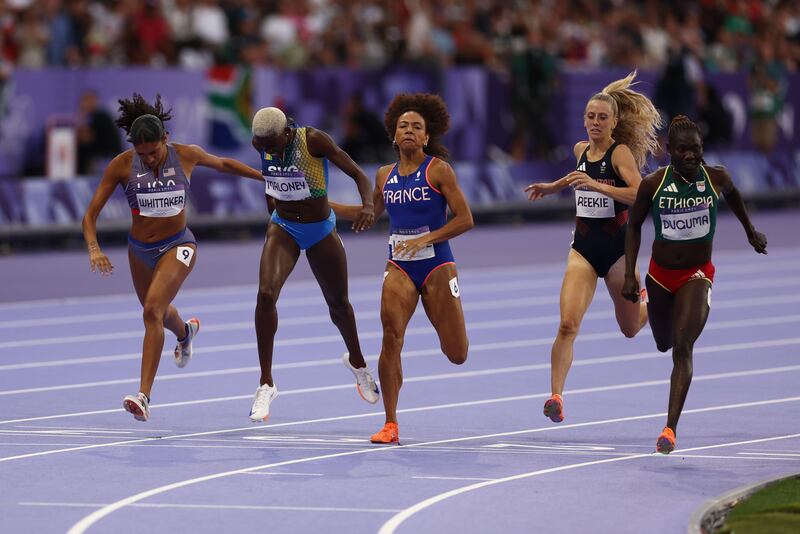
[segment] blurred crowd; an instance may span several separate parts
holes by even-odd
[[[795,71],[800,61],[800,3],[796,0],[0,0],[0,28],[2,59],[6,64],[35,69],[46,66],[177,65],[188,68],[203,68],[215,62],[238,62],[294,68],[325,65],[377,68],[398,63],[445,65],[478,64],[505,70],[521,52],[532,50],[556,64],[592,67],[611,66],[650,68],[666,64],[671,53],[684,48],[705,70],[736,71],[761,62],[776,70]]]

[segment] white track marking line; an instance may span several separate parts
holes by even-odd
[[[133,293],[121,293],[117,294],[85,297],[71,297],[51,299],[41,299],[0,303],[0,311],[9,310],[54,307],[61,307],[69,305],[95,305],[114,302],[129,302],[134,307],[138,304]],[[526,274],[551,270],[555,274],[563,271],[564,262],[548,262],[550,263],[532,264],[510,267],[464,268],[459,270],[459,277],[466,279],[489,277],[504,277],[516,274]],[[212,288],[185,288],[180,291],[181,302],[194,298],[204,298],[210,296],[244,294],[251,295],[254,302],[258,284],[247,284],[245,285],[231,285]],[[285,296],[289,296],[292,292],[305,290],[318,291],[319,287],[315,280],[306,280],[302,281],[289,281],[284,290]],[[348,278],[349,287],[355,287],[362,284],[380,286],[382,279],[382,272],[377,272],[373,275],[352,276]],[[770,257],[774,254],[774,250],[770,250]]]
[[[494,480],[489,478],[467,477],[459,477],[437,476],[412,476],[411,479],[436,480],[451,480],[474,481],[483,481]]]
[[[44,338],[40,336],[0,343],[0,349],[70,343],[79,343],[120,339],[134,339],[142,337],[143,331],[139,330],[135,331],[126,330],[121,332],[111,332],[104,334],[85,334]],[[533,307],[559,303],[559,295],[540,296],[469,302],[464,303],[464,311],[468,312]],[[756,306],[770,306],[778,304],[792,304],[800,301],[800,293],[787,293],[781,295],[750,297],[735,299],[718,299],[714,301],[714,309],[727,309],[748,308]],[[330,324],[330,316],[326,314],[281,318],[281,326],[304,326],[317,324],[326,325]],[[253,320],[213,324],[204,327],[203,332],[230,332],[236,330],[253,330]],[[358,312],[359,320],[380,318],[380,310]],[[554,315],[542,315],[535,318],[547,318],[546,323],[530,323],[533,324],[544,324],[552,322]],[[610,299],[607,294],[598,296],[596,300]],[[326,341],[333,336],[322,336],[321,340]],[[433,329],[426,325],[423,329]],[[525,324],[522,318],[520,324]],[[602,312],[607,316],[609,312]]]
[[[557,313],[523,318],[488,321],[470,321],[470,331],[550,324],[557,324],[561,317]],[[705,330],[759,326],[774,324],[781,324],[800,320],[800,315],[783,315],[779,316],[721,321],[716,321],[706,326]],[[800,301],[800,294],[776,297],[767,297],[758,300],[746,299],[740,301],[722,301],[715,304],[715,309],[736,308],[745,307],[750,308],[762,305],[768,306],[785,301]],[[336,342],[342,340],[338,333],[333,335],[276,340],[274,346],[294,346],[319,343]],[[197,354],[218,352],[251,350],[257,348],[255,343],[240,343],[197,348]],[[139,353],[130,353],[125,355],[63,360],[72,363],[97,363],[102,358],[107,358],[111,361],[139,358]],[[0,371],[47,366],[59,363],[61,359],[48,362],[28,362],[20,364],[7,364],[0,367]],[[97,340],[99,336],[87,335],[49,338],[45,344],[54,344],[59,340],[65,342],[80,342]],[[409,328],[405,335],[428,335],[436,333],[430,324]],[[612,311],[588,312],[583,320],[593,320],[614,316]],[[40,346],[36,339],[6,342],[5,346]],[[361,332],[359,339],[382,339],[382,331]],[[105,336],[141,337],[141,333],[129,333],[110,333]],[[612,339],[622,334],[613,329],[604,335],[609,337],[593,339]],[[584,341],[590,336],[599,334],[590,334],[577,337],[578,341]],[[639,335],[649,332],[649,328],[645,327],[640,331]],[[165,351],[162,356],[172,354]],[[5,345],[0,343],[0,349]],[[551,342],[553,337],[548,337]]]
[[[295,477],[324,477],[326,473],[281,473],[277,472],[271,473],[262,473],[258,472],[244,473],[246,475],[261,475]]]
[[[725,272],[733,273],[757,268],[761,272],[768,269],[796,268],[796,255],[800,253],[800,249],[793,247],[770,248],[770,261],[766,262],[743,250],[715,252],[715,258],[718,264],[725,264]],[[92,305],[113,302],[129,302],[136,306],[135,296],[131,293],[121,293],[108,295],[15,301],[0,303],[0,312],[6,310],[39,308],[52,306],[61,307],[68,305]],[[511,267],[468,267],[459,269],[459,276],[465,279],[476,277],[502,277],[516,274],[528,275],[532,272],[540,273],[552,270],[554,274],[563,274],[565,261],[548,262],[519,265]],[[185,288],[181,290],[182,300],[219,295],[238,294],[255,294],[257,288],[256,284],[239,284],[208,288]],[[353,276],[348,279],[351,287],[361,284],[373,284],[380,285],[381,272],[376,274]],[[287,283],[286,292],[297,290],[319,290],[315,280],[303,280]],[[646,265],[650,256],[642,256],[637,259],[638,264]]]
[[[779,458],[765,457],[735,456],[713,455],[703,455],[681,454],[681,458],[700,458],[723,459],[746,460],[753,460],[776,461],[800,461],[800,458]]]
[[[794,457],[800,459],[800,453],[786,453],[764,452],[741,452],[737,454],[744,455],[752,455],[765,456],[788,457]]]
[[[387,521],[379,530],[377,534],[393,534],[402,523],[412,516],[432,506],[452,497],[458,496],[468,492],[508,482],[530,478],[547,474],[610,463],[644,458],[656,456],[657,452],[647,454],[639,454],[572,464],[524,473],[498,479],[482,482],[448,491],[424,500],[404,510]],[[797,438],[800,434],[787,435],[743,441],[726,443],[686,449],[682,451],[676,449],[672,454],[679,456],[684,452],[721,448],[753,443],[758,443],[779,440]],[[75,533],[84,531],[76,529]],[[80,523],[73,527],[73,530],[77,527]],[[72,528],[69,533],[73,534]]]
[[[4,462],[75,451],[115,446],[122,446],[134,443],[213,435],[252,430],[259,427],[248,426],[229,429],[160,437],[134,439],[117,442],[85,445],[72,448],[43,451],[0,458],[0,463]],[[546,398],[550,396],[550,392],[460,402],[401,409],[397,413],[414,413],[471,406],[478,406],[504,402],[512,402],[537,398]],[[573,395],[615,391],[669,384],[669,379],[654,380],[567,390],[565,394]],[[786,372],[790,370],[800,370],[800,365],[784,366],[771,369],[760,369],[695,376],[694,381],[714,380]],[[386,415],[382,412],[371,412],[362,414],[339,416],[274,424],[262,427],[267,429],[325,422],[337,421]],[[282,395],[308,392],[304,390],[290,390]],[[38,418],[30,418],[25,420],[61,417],[65,416],[46,416]],[[123,411],[122,410],[99,411],[93,413],[105,413]],[[193,403],[198,403],[203,401],[187,401]],[[691,413],[685,409],[683,413]],[[88,413],[76,414],[83,415]],[[21,420],[9,421],[16,422]]]
[[[131,506],[136,508],[175,509],[192,509],[258,511],[288,511],[311,512],[333,512],[356,513],[395,513],[401,510],[396,509],[366,508],[322,507],[282,506],[260,505],[239,505],[168,503],[139,503]],[[18,505],[23,506],[54,507],[89,508],[102,508],[108,504],[96,503],[44,502],[19,502]]]
[[[494,309],[503,309],[509,306],[520,307],[558,303],[559,295],[551,295],[513,299],[498,299],[486,301],[471,301],[471,296],[477,294],[507,291],[518,291],[542,288],[553,289],[560,285],[562,277],[545,279],[517,280],[509,282],[491,282],[468,285],[464,305],[464,311]],[[140,322],[142,314],[141,308],[127,311],[87,314],[72,314],[38,318],[0,321],[0,329],[32,328],[36,327],[77,324],[82,325],[93,322],[101,322],[132,320]],[[184,316],[201,315],[205,317],[222,312],[254,310],[254,303],[250,300],[216,304],[205,304],[194,306],[184,306],[177,300],[176,305],[180,307]],[[780,288],[784,289],[800,285],[800,278],[771,277],[757,280],[749,280],[742,286],[738,285],[734,288],[727,284],[715,291],[715,295],[737,291],[741,288],[750,289]],[[310,316],[281,318],[281,326],[314,323],[324,324],[330,322],[328,313]],[[301,298],[289,298],[279,303],[279,313],[283,314],[286,308],[308,305],[325,305],[319,296]],[[362,293],[353,293],[350,297],[350,302],[379,302],[380,291]],[[239,328],[243,323],[252,328],[252,320],[245,323],[237,322],[219,324],[205,327],[204,331],[215,331]],[[358,318],[379,318],[379,311],[357,310]],[[610,301],[607,291],[599,285],[594,300],[603,301]]]
[[[0,390],[0,396],[48,392],[139,383],[138,377],[98,381],[7,390]],[[726,350],[740,350],[791,345],[799,343],[800,338],[780,339],[746,343],[738,343],[695,348],[695,353],[701,354],[718,352]],[[165,374],[155,377],[156,382],[169,381],[258,372],[259,366],[242,367],[205,371]],[[470,352],[475,352],[542,345],[552,343],[552,337],[507,342],[477,344],[470,346]],[[653,351],[626,355],[577,360],[573,365],[589,365],[605,363],[625,362],[663,357],[663,354]],[[471,372],[483,375],[521,371],[549,369],[549,363],[500,368],[496,370],[462,371],[451,373],[452,376],[469,377]],[[339,359],[326,359],[306,362],[273,365],[273,369],[302,368],[333,365],[340,365]],[[582,341],[591,341],[620,335],[616,330],[608,333],[589,334],[582,337]],[[416,353],[410,351],[402,356],[405,358],[440,354],[440,349],[424,349]],[[365,356],[366,361],[377,361],[377,355]],[[411,378],[406,381],[423,381],[423,378]],[[786,318],[782,316],[775,318],[784,323]],[[738,328],[741,326],[737,320],[732,327]],[[437,377],[450,375],[432,375],[436,381]],[[768,320],[772,318],[762,318],[758,321]]]
[[[428,445],[469,441],[513,435],[528,434],[536,432],[559,430],[620,422],[664,417],[665,413],[659,413],[559,426],[551,426],[540,428],[440,440],[416,444],[402,445],[391,447],[373,448],[302,458],[275,463],[238,469],[185,480],[151,489],[117,501],[88,515],[71,527],[67,534],[81,534],[102,518],[122,508],[150,497],[188,486],[237,474],[259,470],[360,454],[385,453]],[[733,409],[745,406],[751,407],[768,403],[772,404],[797,401],[800,397],[792,397],[758,402],[716,406],[684,411],[684,414]],[[649,456],[653,454],[639,454],[630,456],[600,460],[534,472],[540,474],[593,465]],[[800,437],[800,433],[776,438],[769,438],[686,449],[685,452],[721,447]],[[523,474],[515,477],[480,483],[466,488],[481,487],[523,477]],[[389,522],[408,512],[408,508]],[[534,476],[532,473],[524,476]]]

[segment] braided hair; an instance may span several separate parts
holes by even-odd
[[[424,120],[426,133],[430,136],[427,145],[422,150],[427,154],[446,160],[449,158],[449,151],[440,143],[441,136],[449,130],[450,121],[449,114],[445,103],[441,96],[428,93],[400,93],[390,103],[384,116],[384,126],[390,140],[394,140],[398,119],[405,112],[414,111],[420,114]]]
[[[686,116],[681,114],[674,117],[671,121],[668,130],[668,142],[673,145],[677,135],[682,132],[695,132],[702,138],[702,136],[698,127],[693,121]]]
[[[613,138],[618,142],[627,145],[631,151],[639,168],[644,168],[648,155],[655,155],[659,149],[657,130],[663,125],[663,120],[653,104],[646,96],[629,88],[639,82],[634,82],[637,72],[633,71],[627,77],[613,82],[608,85],[599,93],[592,96],[589,101],[598,100],[608,103],[618,121],[612,133]]]
[[[165,111],[162,104],[160,94],[156,95],[155,105],[150,105],[139,93],[134,93],[131,99],[118,99],[120,116],[116,121],[116,125],[124,130],[128,136],[128,141],[134,144],[153,142],[161,140],[165,134],[164,123],[172,118],[170,109]]]

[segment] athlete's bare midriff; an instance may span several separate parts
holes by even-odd
[[[326,196],[298,201],[285,201],[275,200],[276,211],[280,217],[287,221],[303,223],[312,223],[321,221],[327,219],[330,215],[330,207]]]
[[[170,217],[158,218],[150,217],[146,217],[136,214],[132,214],[132,223],[130,231],[130,236],[135,240],[146,243],[157,242],[172,236],[180,232],[186,225],[186,213],[184,209],[180,214]]]
[[[712,248],[712,242],[708,241],[704,242],[685,243],[657,240],[653,242],[652,253],[653,260],[660,266],[669,269],[677,269],[690,268],[695,266],[704,264],[711,260]]]

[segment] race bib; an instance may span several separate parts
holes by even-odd
[[[406,241],[412,240],[430,233],[429,229],[426,225],[425,227],[414,229],[393,229],[389,239],[391,259],[397,261],[417,261],[432,258],[436,255],[433,244],[428,245],[418,251],[413,256],[401,255],[396,255],[402,251],[400,244]]]
[[[612,218],[615,216],[614,203],[613,199],[599,192],[582,190],[579,189],[575,191],[576,211],[577,217],[594,218]]]
[[[185,191],[181,189],[173,191],[164,191],[153,193],[137,193],[136,196],[140,215],[146,217],[154,217],[158,218],[165,217],[171,217],[179,214],[185,208]]]
[[[676,241],[698,239],[706,236],[710,231],[710,212],[707,204],[700,204],[696,206],[669,210],[667,209],[662,210],[660,215],[661,219],[662,236],[666,239]]]
[[[285,172],[283,176],[271,175],[265,175],[265,193],[270,196],[278,200],[285,201],[294,201],[303,200],[311,197],[310,189],[303,173],[299,172]]]

